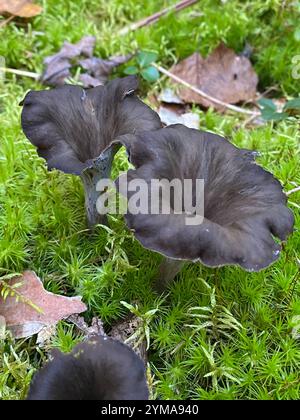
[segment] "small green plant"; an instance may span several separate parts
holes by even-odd
[[[134,348],[138,347],[142,342],[145,339],[147,343],[147,351],[150,346],[150,324],[158,310],[158,308],[152,309],[144,313],[139,309],[138,305],[132,305],[126,302],[122,301],[120,303],[132,313],[141,320],[141,324],[137,331],[126,340],[126,344],[132,341],[135,341]]]
[[[77,344],[83,341],[83,336],[77,332],[74,326],[67,323],[67,322],[62,321],[57,324],[56,332],[51,341],[52,348],[56,348],[65,353],[72,351],[73,347]]]
[[[238,322],[227,308],[221,305],[217,304],[216,299],[216,291],[214,287],[213,288],[206,282],[202,279],[200,279],[204,286],[207,288],[210,300],[210,306],[192,307],[188,310],[191,317],[197,320],[197,324],[186,324],[187,327],[193,328],[193,333],[197,332],[204,329],[211,335],[216,339],[218,339],[222,336],[228,338],[228,339],[232,338],[230,331],[239,331],[243,329],[243,326]]]
[[[218,384],[220,379],[223,378],[240,384],[240,380],[233,376],[234,369],[230,367],[226,366],[219,366],[216,362],[214,355],[215,351],[215,348],[218,343],[217,342],[212,345],[213,346],[209,345],[207,349],[202,345],[201,348],[205,357],[206,358],[210,368],[210,371],[204,375],[204,378],[211,378],[212,384],[213,389],[218,390],[219,386]]]
[[[262,118],[266,121],[279,121],[284,120],[292,116],[300,113],[300,98],[295,98],[286,102],[286,103],[280,112],[277,107],[275,103],[270,99],[265,98],[261,98],[258,103],[261,107],[261,114]]]
[[[35,367],[30,358],[30,352],[34,353],[36,359],[40,359],[41,354],[36,351],[36,348],[23,340],[13,340],[10,334],[7,332],[4,339],[0,339],[0,400],[17,400],[25,398],[29,384],[35,371]]]
[[[143,51],[139,51],[136,56],[136,64],[128,67],[123,72],[128,75],[135,75],[139,74],[146,81],[151,83],[157,81],[159,77],[159,73],[156,67],[150,64],[155,62],[159,55],[155,52]]]

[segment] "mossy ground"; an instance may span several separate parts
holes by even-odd
[[[299,365],[300,361],[299,339],[294,328],[300,313],[299,258],[300,241],[299,226],[300,192],[291,195],[289,204],[296,216],[296,230],[285,246],[279,261],[261,273],[247,273],[236,267],[209,269],[199,265],[187,264],[171,287],[167,296],[157,296],[151,287],[160,260],[159,256],[142,248],[125,227],[121,218],[111,218],[111,231],[100,227],[91,235],[86,229],[83,190],[79,179],[56,171],[49,172],[21,131],[19,103],[29,89],[42,88],[31,79],[7,75],[1,83],[0,103],[0,275],[32,268],[43,279],[48,290],[67,295],[81,294],[88,307],[88,317],[97,316],[102,318],[107,328],[115,321],[125,316],[128,311],[119,301],[138,302],[140,314],[158,308],[150,322],[150,364],[154,381],[153,394],[160,399],[300,399]],[[5,57],[7,67],[41,72],[44,57],[57,51],[65,40],[76,43],[83,35],[92,34],[97,36],[96,52],[103,56],[130,52],[135,49],[152,50],[159,52],[159,62],[167,68],[177,60],[198,50],[206,56],[221,40],[240,53],[248,42],[253,48],[252,60],[259,76],[261,92],[275,86],[274,95],[292,97],[299,96],[300,80],[292,77],[292,58],[300,53],[300,44],[295,32],[299,31],[300,6],[298,2],[273,0],[231,1],[204,0],[176,15],[167,16],[154,25],[123,36],[118,36],[118,31],[130,22],[136,21],[174,2],[153,0],[77,0],[43,0],[44,13],[28,22],[11,22],[0,29],[0,55]],[[258,162],[277,176],[287,191],[300,184],[299,157],[299,120],[289,120],[250,129],[243,127],[243,120],[237,115],[225,115],[197,110],[200,115],[201,127],[226,136],[236,145],[261,152]],[[8,338],[0,342],[0,399],[18,399],[24,397],[32,375],[45,358],[45,354],[35,346],[35,339],[14,342]],[[69,325],[61,323],[52,345],[67,351],[80,339]],[[212,306],[209,317],[210,327],[201,329],[190,307]],[[123,152],[118,155],[114,171],[126,169],[126,159]],[[162,77],[155,85],[144,85],[143,91],[157,90],[169,82]],[[232,318],[226,318],[224,307],[231,312]],[[222,325],[227,327],[228,336],[222,335]],[[232,317],[241,325],[233,329]],[[122,75],[121,67],[115,75]]]

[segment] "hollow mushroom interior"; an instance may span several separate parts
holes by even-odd
[[[285,240],[292,231],[294,220],[293,215],[286,205],[286,197],[278,180],[271,174],[255,163],[254,153],[248,150],[239,149],[223,138],[214,134],[193,129],[178,124],[161,129],[132,136],[123,136],[121,142],[127,148],[129,159],[136,169],[128,170],[126,182],[141,179],[145,181],[149,187],[148,201],[150,206],[151,198],[151,180],[191,179],[194,185],[197,179],[204,179],[204,217],[202,223],[195,225],[186,224],[187,218],[194,216],[185,211],[181,214],[175,214],[172,195],[170,199],[171,214],[132,214],[129,209],[125,217],[129,228],[133,230],[136,237],[143,246],[174,259],[198,261],[212,267],[230,264],[236,264],[247,270],[257,271],[269,265],[278,259],[281,247],[279,240]],[[117,182],[118,189],[125,175],[121,175]],[[193,193],[193,205],[197,200],[195,187]],[[133,196],[134,191],[128,193],[129,202]]]

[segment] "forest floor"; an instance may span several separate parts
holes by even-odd
[[[82,185],[79,178],[56,171],[47,172],[45,164],[25,137],[20,126],[20,103],[29,89],[43,89],[39,82],[29,78],[7,73],[1,81],[0,104],[0,276],[30,269],[38,274],[49,291],[69,296],[81,295],[88,308],[87,318],[101,317],[107,331],[113,323],[127,316],[128,310],[121,302],[136,303],[141,317],[150,329],[149,365],[152,377],[153,398],[169,399],[300,399],[299,365],[300,361],[299,331],[300,303],[299,263],[300,255],[300,191],[289,196],[289,206],[296,217],[296,229],[285,245],[280,260],[260,273],[250,273],[236,267],[208,268],[200,264],[186,264],[166,294],[159,296],[153,291],[152,285],[161,257],[143,248],[126,228],[121,217],[112,217],[110,230],[99,226],[93,234],[87,232]],[[239,54],[248,43],[253,49],[251,60],[259,78],[259,92],[270,90],[271,97],[292,99],[299,96],[300,80],[293,77],[293,57],[300,54],[299,2],[272,0],[231,1],[204,0],[176,14],[170,14],[151,25],[120,36],[119,31],[130,23],[147,16],[175,2],[158,0],[66,0],[62,2],[48,0],[39,2],[43,7],[43,13],[28,21],[13,20],[0,28],[0,56],[4,57],[6,67],[42,73],[44,57],[58,52],[65,40],[75,43],[86,35],[96,35],[96,54],[102,57],[133,52],[137,49],[158,52],[158,63],[168,69],[176,62],[197,51],[206,56],[222,41]],[[221,113],[194,106],[192,111],[200,115],[200,128],[225,136],[235,145],[260,152],[257,162],[280,180],[286,192],[300,185],[299,156],[299,120],[293,118],[251,127],[244,124],[246,116],[233,112]],[[73,325],[65,321],[59,323],[56,333],[47,349],[38,349],[34,337],[26,340],[14,340],[8,336],[0,341],[0,399],[21,399],[25,397],[33,373],[46,359],[49,346],[68,351],[82,338]],[[198,323],[191,315],[190,307],[211,306],[210,328],[189,327]],[[156,83],[142,83],[141,97],[146,100],[169,84],[169,79],[162,75]],[[220,320],[225,318],[224,306],[241,327],[227,329],[227,337],[219,333]],[[123,149],[117,156],[114,173],[127,168],[127,160]],[[120,66],[111,76],[124,76],[124,66]],[[146,315],[152,309],[158,309],[150,318]]]

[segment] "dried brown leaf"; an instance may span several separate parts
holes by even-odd
[[[51,293],[45,290],[41,281],[33,271],[25,271],[21,277],[15,277],[9,281],[10,287],[21,282],[21,286],[16,289],[19,295],[23,297],[22,301],[17,301],[15,297],[10,296],[5,299],[0,298],[0,315],[5,318],[7,327],[12,333],[15,338],[22,338],[31,336],[37,333],[47,326],[54,325],[59,321],[68,317],[72,314],[84,312],[86,308],[85,304],[81,302],[81,297],[65,297]],[[33,306],[39,308],[40,311],[36,310]],[[30,302],[34,305],[30,305],[26,302]]]
[[[7,14],[7,13],[12,15],[24,18],[28,18],[33,17],[39,15],[42,11],[42,7],[36,4],[32,3],[32,1],[28,0],[27,1],[21,0],[0,0],[0,14]]]
[[[258,78],[248,58],[243,56],[236,55],[232,49],[227,48],[224,44],[220,44],[212,53],[212,54],[205,59],[198,53],[194,53],[171,68],[170,72],[211,96],[229,104],[234,104],[239,102],[251,100],[255,98]],[[187,103],[196,103],[207,107],[212,106],[218,109],[222,109],[222,107],[214,103],[185,87],[181,87],[178,92],[180,98]]]
[[[72,76],[71,75],[70,69],[74,66],[80,65],[86,72],[78,77],[85,88],[95,87],[106,83],[109,75],[114,68],[126,62],[132,58],[132,54],[125,56],[113,56],[107,59],[98,58],[93,56],[93,52],[96,40],[96,38],[91,36],[85,36],[77,44],[72,44],[68,42],[64,42],[63,46],[59,52],[44,59],[45,70],[41,78],[42,83],[53,86],[59,86],[65,84],[66,79]]]

